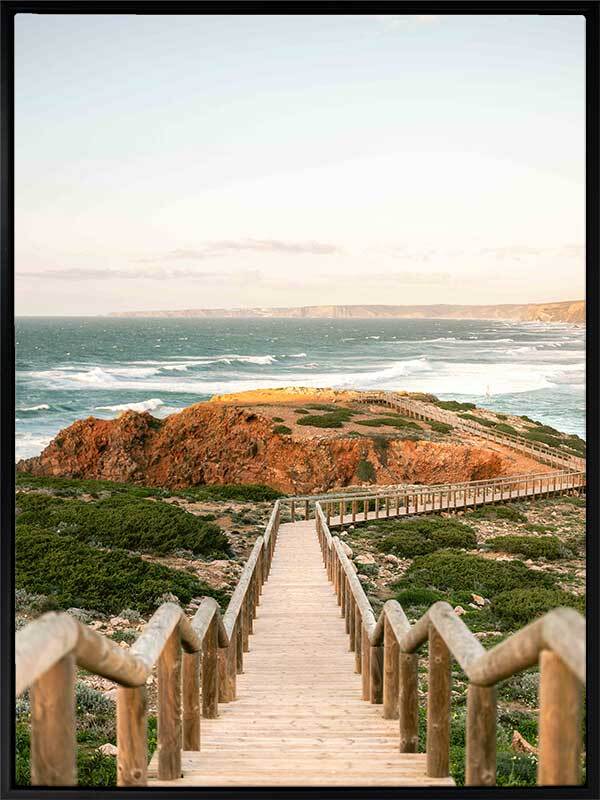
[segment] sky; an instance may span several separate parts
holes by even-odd
[[[547,302],[585,297],[585,21],[582,16],[286,15],[233,16],[17,15],[15,59],[15,189],[16,313],[22,315],[85,315],[130,310],[385,303],[403,304]]]

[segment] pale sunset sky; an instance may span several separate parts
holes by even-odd
[[[57,315],[100,314],[123,310],[384,303],[404,304],[542,302],[585,297],[585,18],[578,16],[97,16],[20,15],[16,17],[15,176],[16,314]]]

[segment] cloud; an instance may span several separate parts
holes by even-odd
[[[76,281],[147,280],[179,280],[183,279],[208,283],[212,285],[216,283],[227,284],[244,284],[249,282],[258,283],[262,282],[263,276],[259,270],[245,270],[234,272],[228,271],[200,271],[190,268],[154,269],[130,269],[66,268],[61,269],[42,271],[23,271],[18,273],[19,277],[32,279]]]
[[[141,263],[156,263],[181,260],[195,261],[224,256],[229,254],[249,252],[253,253],[274,254],[280,253],[291,254],[332,255],[342,254],[343,249],[334,244],[312,241],[305,241],[301,242],[266,239],[243,239],[241,240],[226,240],[207,242],[195,248],[177,248],[161,254],[143,257],[136,260]]]

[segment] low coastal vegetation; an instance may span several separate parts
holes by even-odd
[[[444,514],[396,520],[392,518],[347,526],[338,534],[349,549],[365,591],[377,614],[386,599],[398,599],[412,624],[436,601],[447,601],[487,649],[495,645],[520,628],[557,606],[567,606],[585,614],[585,499],[580,497],[560,497],[488,507],[454,516]],[[498,686],[497,781],[499,786],[527,786],[536,784],[538,733],[538,670],[532,669],[506,680]],[[452,666],[451,773],[458,785],[464,784],[467,679],[457,663]],[[427,658],[419,659],[420,695],[427,696]],[[420,749],[425,750],[426,712],[424,702],[420,708]]]
[[[174,505],[160,500],[132,497],[122,493],[98,500],[65,499],[32,493],[17,493],[16,504],[19,525],[42,528],[72,537],[92,545],[160,555],[165,555],[180,550],[188,550],[194,554],[212,557],[221,557],[227,555],[229,548],[228,541],[218,526],[214,523],[211,515],[201,517],[193,515]]]

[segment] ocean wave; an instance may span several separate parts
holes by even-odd
[[[165,404],[160,398],[152,398],[145,401],[143,401],[104,406],[96,406],[95,410],[99,411],[116,412],[131,410],[140,412],[145,411],[151,411],[159,408]]]
[[[53,435],[44,435],[28,432],[21,432],[17,431],[15,437],[15,456],[16,460],[27,458],[37,455],[52,441]]]
[[[50,406],[46,403],[27,407],[21,407],[17,408],[17,411],[22,412],[33,412],[45,410],[49,410]]]

